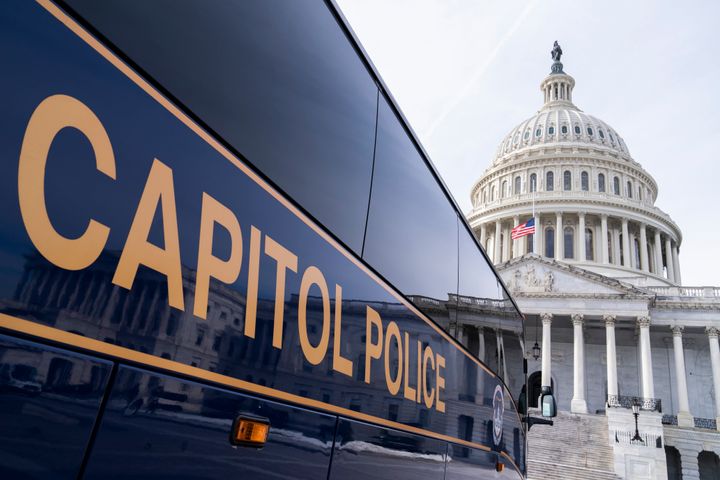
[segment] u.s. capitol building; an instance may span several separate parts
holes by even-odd
[[[467,219],[526,316],[525,349],[529,364],[529,400],[532,408],[543,385],[552,387],[562,413],[554,427],[535,426],[530,434],[530,477],[545,478],[600,478],[604,470],[612,478],[718,478],[720,445],[720,349],[717,342],[720,325],[720,288],[682,286],[680,254],[683,233],[671,217],[655,205],[659,188],[654,178],[631,155],[623,138],[609,124],[580,110],[573,102],[574,78],[563,71],[559,46],[555,45],[551,73],[539,84],[544,104],[538,112],[511,130],[502,140],[490,166],[471,189],[472,209]],[[534,218],[537,233],[512,241],[511,229]],[[578,427],[578,444],[562,446],[563,424]],[[602,432],[600,442],[595,434],[582,438],[582,426]],[[555,456],[543,439],[557,436]],[[639,408],[637,436],[631,408],[634,402]],[[566,464],[561,471],[551,470],[556,463]],[[472,334],[473,324],[461,327]]]

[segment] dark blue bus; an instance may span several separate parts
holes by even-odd
[[[0,105],[0,479],[265,479],[435,479],[524,478],[527,429],[518,406],[526,384],[522,317],[407,123],[336,6],[319,0],[133,0],[13,0],[0,3]]]

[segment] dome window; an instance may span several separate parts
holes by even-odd
[[[585,231],[585,253],[586,257],[585,260],[590,261],[594,261],[594,244],[593,231],[588,228]]]
[[[563,190],[567,191],[571,190],[572,182],[572,175],[570,171],[566,170],[563,175]]]
[[[546,186],[545,190],[548,191],[553,191],[554,187],[554,175],[552,171],[548,171],[546,175]]]
[[[584,191],[589,191],[589,177],[588,172],[584,171],[581,174],[581,189]]]
[[[609,136],[612,143],[613,142],[614,144],[615,140],[613,136],[612,132],[609,132]]]
[[[605,180],[605,175],[601,172],[598,176],[598,191],[600,192],[604,192],[606,191]]]
[[[548,129],[548,135],[553,136],[555,132],[555,130],[554,126],[550,126]]]
[[[535,192],[537,189],[537,175],[534,173],[533,172],[530,176],[530,192]]]
[[[514,139],[514,144],[517,144],[519,140],[519,132],[515,134]]]
[[[530,135],[530,131],[528,130],[527,130],[524,135],[524,139],[526,140],[528,139]]]
[[[593,136],[593,129],[591,127],[587,127],[587,133],[589,136]]]
[[[629,180],[627,183],[627,196],[628,198],[632,198],[633,196],[633,191],[632,184]]]
[[[599,135],[602,140],[603,138],[604,140],[605,136],[603,131],[599,129],[598,132]]]
[[[618,177],[614,177],[613,180],[613,193],[616,195],[620,195],[620,182]]]
[[[568,129],[566,125],[563,125],[561,128],[561,132],[562,134],[566,134],[568,133]]]
[[[536,130],[535,135],[536,137],[540,137],[540,136],[542,132],[541,127],[538,127]]]
[[[521,192],[521,178],[520,176],[516,176],[514,180],[514,194],[519,195]]]
[[[574,243],[575,245],[574,236],[574,232],[573,228],[569,227],[565,227],[563,231],[564,243],[564,259],[574,259]]]
[[[555,255],[554,242],[555,238],[555,233],[554,228],[549,227],[544,231],[545,245],[545,256],[552,259]]]
[[[580,127],[576,125],[574,129],[575,133],[579,135],[581,132],[581,131]]]

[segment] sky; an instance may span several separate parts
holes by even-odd
[[[550,52],[554,39],[562,45],[564,70],[577,80],[572,100],[583,111],[605,121],[623,137],[633,158],[653,176],[660,188],[656,206],[671,216],[683,232],[680,259],[683,284],[720,286],[720,254],[714,248],[720,240],[720,34],[720,2],[615,1],[411,0],[337,0],[338,4],[450,190],[465,212],[470,211],[469,189],[490,165],[499,143],[511,129],[536,112],[543,105],[539,85],[550,70]]]

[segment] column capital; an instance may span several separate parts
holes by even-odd
[[[582,326],[584,318],[584,314],[572,314],[571,317],[572,322],[574,326]]]
[[[646,327],[646,328],[650,326],[651,320],[649,316],[638,316],[637,319],[637,323],[640,328]]]
[[[718,338],[719,331],[718,328],[714,327],[706,327],[705,331],[706,331],[707,336],[710,338]]]
[[[544,325],[550,325],[552,322],[553,314],[549,313],[542,313],[541,312],[540,317]]]
[[[604,316],[603,314],[603,322],[604,320],[606,326],[610,327],[614,327],[616,323],[616,315],[609,314],[605,314]]]
[[[621,220],[622,225],[626,226],[628,223],[628,219],[626,217],[622,217]]]
[[[670,327],[671,330],[673,334],[673,337],[682,337],[682,333],[684,329],[684,326],[676,325]]]
[[[580,217],[584,217],[583,218],[586,216],[586,212],[582,211],[580,211],[576,214]]]

